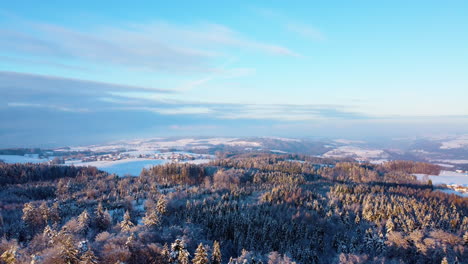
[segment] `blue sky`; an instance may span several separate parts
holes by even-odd
[[[123,138],[169,135],[320,136],[355,137],[388,135],[392,136],[468,132],[468,3],[463,1],[167,1],[81,1],[71,4],[64,1],[18,1],[3,2],[0,11],[0,110],[1,146],[74,144]]]

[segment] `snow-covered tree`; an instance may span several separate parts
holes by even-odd
[[[177,264],[188,264],[189,262],[189,258],[190,254],[188,252],[185,248],[185,245],[183,241],[177,238],[175,242],[171,244],[170,263]]]
[[[53,229],[48,225],[44,228],[43,235],[46,240],[48,244],[49,245],[54,243],[54,239],[57,237],[58,233],[57,231]]]
[[[41,214],[42,220],[43,220],[45,224],[47,224],[49,219],[50,219],[51,212],[46,202],[42,202],[38,209],[40,216]]]
[[[104,207],[103,209],[102,203],[99,203],[96,209],[95,214],[95,222],[97,227],[100,231],[108,229],[111,223],[111,217],[108,211],[104,211]]]
[[[165,243],[161,252],[162,257],[163,261],[163,263],[169,263],[170,259],[170,254],[167,243]]]
[[[36,226],[40,224],[42,218],[40,214],[38,212],[34,204],[29,202],[30,203],[25,203],[23,207],[23,211],[22,220],[29,226]]]
[[[212,254],[211,259],[211,264],[221,264],[222,258],[220,247],[220,245],[218,241],[214,241],[213,246]]]
[[[60,256],[64,263],[69,264],[75,264],[79,262],[79,256],[78,258],[79,251],[75,245],[72,236],[68,234],[61,234],[61,238],[60,241],[61,245],[60,250]]]
[[[91,249],[92,248],[88,248],[88,250],[82,254],[82,255],[80,258],[79,264],[97,264],[98,262],[98,260],[94,253]]]
[[[147,227],[152,228],[157,227],[160,223],[161,220],[160,217],[159,213],[155,210],[153,209],[149,209],[151,210],[147,210],[144,217],[143,218],[143,224]]]
[[[0,260],[1,260],[7,264],[15,264],[17,260],[17,247],[15,246],[13,246],[11,247],[0,255]]]
[[[58,202],[54,202],[54,203],[50,209],[49,211],[50,215],[49,217],[50,219],[53,223],[57,223],[59,222],[61,218],[60,217],[60,206]]]
[[[195,264],[208,264],[209,262],[208,255],[206,250],[202,243],[200,243],[196,250],[194,254],[194,258],[192,259],[192,263]]]
[[[449,264],[447,258],[448,257],[444,257],[441,262],[441,264]]]
[[[393,218],[388,218],[388,219],[386,223],[386,232],[389,233],[395,230],[395,225],[392,219]]]
[[[87,210],[84,210],[78,217],[77,222],[78,220],[78,228],[79,232],[85,233],[88,231],[90,223],[90,217]]]
[[[162,196],[158,199],[156,206],[156,208],[157,212],[161,215],[164,215],[166,212],[167,203],[166,199]]]
[[[124,232],[128,232],[134,225],[134,224],[131,220],[130,214],[127,210],[126,213],[124,215],[123,219],[120,223],[121,230]]]

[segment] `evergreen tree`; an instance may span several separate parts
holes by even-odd
[[[98,229],[99,230],[101,231],[106,230],[110,227],[111,223],[111,217],[108,211],[104,211],[103,207],[101,202],[100,202],[97,207],[95,213],[95,222]]]
[[[134,224],[131,220],[131,219],[130,215],[128,211],[125,212],[123,219],[120,224],[121,230],[124,232],[128,232],[134,225]]]
[[[38,209],[41,216],[44,222],[44,224],[47,224],[49,219],[50,219],[51,213],[51,211],[47,205],[47,203],[46,202],[42,202]]]
[[[393,222],[392,218],[388,218],[387,222],[386,223],[386,228],[387,234],[393,231],[394,231],[395,227],[394,223]]]
[[[213,249],[211,259],[211,263],[214,264],[221,264],[222,258],[219,242],[218,241],[214,241],[213,245]]]
[[[79,264],[97,264],[98,262],[98,260],[93,251],[92,251],[90,247],[80,258],[80,260]]]
[[[169,263],[170,259],[170,254],[167,243],[165,243],[163,247],[163,251],[162,249],[161,253],[163,261],[164,264],[167,263]]]
[[[209,262],[208,255],[205,248],[201,242],[194,253],[194,258],[192,259],[192,263],[195,264],[208,264]]]
[[[62,234],[61,237],[60,244],[61,242],[60,255],[61,259],[63,260],[65,264],[77,264],[79,261],[79,256],[78,258],[79,251],[75,245],[71,235],[67,234]]]
[[[189,264],[189,259],[190,255],[187,250],[183,250],[185,251],[181,251],[178,257],[178,264]]]
[[[85,233],[88,231],[90,223],[90,217],[87,210],[84,210],[78,217],[77,222],[78,220],[78,228],[79,232],[84,233]]]
[[[190,255],[186,249],[183,241],[177,238],[175,242],[171,244],[170,263],[179,264],[188,264],[189,262],[189,257]]]
[[[23,212],[22,219],[26,224],[27,225],[33,227],[39,225],[40,220],[38,222],[38,218],[39,219],[43,218],[39,215],[37,210],[33,203],[29,202],[30,203],[25,203],[23,207]]]
[[[162,195],[158,200],[156,206],[157,213],[159,213],[159,215],[164,215],[166,212],[167,203],[164,197]]]
[[[49,211],[50,215],[50,219],[53,223],[57,223],[58,224],[60,220],[60,207],[58,202],[54,202],[54,203],[50,209]]]
[[[17,260],[16,258],[17,256],[17,247],[15,246],[13,246],[11,247],[0,255],[0,260],[1,260],[7,264],[15,264]]]
[[[156,210],[152,209],[148,210],[147,210],[144,217],[143,218],[143,223],[146,227],[151,228],[157,227],[160,223],[160,216]]]
[[[57,236],[58,235],[57,231],[54,230],[48,225],[44,228],[43,235],[46,238],[48,245],[53,244],[55,239]]]
[[[441,262],[441,264],[449,264],[447,258],[448,257],[444,257]]]

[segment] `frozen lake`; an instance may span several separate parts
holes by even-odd
[[[114,173],[119,176],[139,176],[143,168],[150,168],[153,166],[160,165],[173,162],[172,160],[162,159],[156,159],[134,158],[129,158],[131,159],[126,159],[114,161],[97,161],[91,162],[71,161],[67,161],[65,165],[86,166],[92,166],[96,167],[101,170],[110,173]],[[196,160],[185,161],[181,161],[177,163],[186,163],[199,164],[206,163],[210,161],[210,159],[194,159]]]
[[[92,166],[96,167],[101,170],[112,174],[113,173],[119,176],[129,176],[127,175],[135,176],[139,176],[143,168],[149,168],[153,166],[164,164],[170,162],[170,160],[150,159],[140,159],[134,158],[136,159],[129,159],[114,161],[107,161],[85,162],[78,161],[76,162],[67,162],[67,165],[84,166]]]

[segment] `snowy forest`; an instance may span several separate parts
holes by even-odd
[[[227,155],[206,164],[171,163],[142,170],[140,177],[120,177],[100,171],[96,168],[35,164],[0,164],[0,263],[68,264],[115,263],[138,264],[144,263],[181,264],[304,263],[468,263],[468,198],[438,191],[431,181],[418,181],[412,173],[438,174],[441,168],[433,164],[405,161],[394,161],[377,165],[294,155],[250,154]]]

